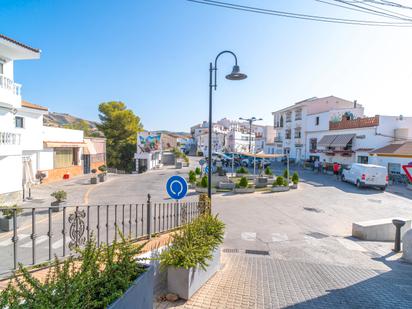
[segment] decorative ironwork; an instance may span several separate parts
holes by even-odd
[[[86,216],[86,214],[84,210],[76,210],[74,213],[70,214],[68,219],[70,226],[69,231],[69,235],[71,240],[69,244],[69,248],[72,250],[77,247],[81,246],[85,244],[86,238],[84,235],[85,231],[85,226],[84,219]]]

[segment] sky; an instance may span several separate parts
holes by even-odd
[[[209,64],[221,50],[230,50],[236,53],[241,70],[249,76],[244,81],[229,81],[223,77],[231,71],[233,60],[228,54],[219,58],[217,88],[213,93],[213,118],[263,117],[261,124],[273,124],[272,112],[307,98],[333,95],[363,104],[367,115],[397,115],[412,116],[412,28],[370,27],[320,23],[237,11],[203,5],[181,0],[125,0],[119,1],[97,0],[80,1],[26,0],[0,0],[0,33],[42,50],[40,60],[15,61],[15,81],[22,84],[23,98],[33,103],[47,106],[50,111],[67,113],[91,120],[98,120],[98,103],[116,100],[124,101],[140,118],[146,130],[189,131],[190,127],[208,118]],[[234,3],[302,13],[352,18],[375,18],[310,0],[227,0]]]

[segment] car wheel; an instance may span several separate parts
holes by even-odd
[[[361,188],[361,184],[359,180],[357,180],[356,184],[357,188],[361,189],[359,188]]]
[[[380,188],[382,192],[383,191],[386,191],[386,186]]]

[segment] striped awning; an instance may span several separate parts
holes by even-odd
[[[44,146],[47,148],[77,148],[86,147],[86,143],[82,142],[64,142],[48,141],[44,141]]]
[[[337,136],[338,135],[326,135],[321,138],[322,139],[318,142],[318,146],[327,147],[329,147],[334,141]]]
[[[332,142],[330,146],[333,147],[346,147],[349,142],[357,135],[353,134],[343,134],[341,135],[336,135],[336,137],[333,142]]]

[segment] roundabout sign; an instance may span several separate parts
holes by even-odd
[[[177,200],[184,198],[186,195],[188,190],[188,186],[186,180],[182,177],[176,175],[169,178],[166,185],[166,190],[170,198]]]

